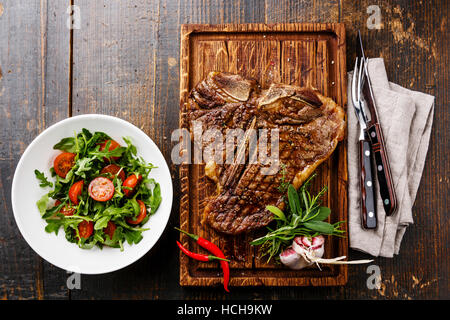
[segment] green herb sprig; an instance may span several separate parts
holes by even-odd
[[[287,168],[286,164],[282,163],[280,164],[281,168],[281,174],[282,176],[280,180],[280,184],[277,188],[277,189],[279,192],[284,194],[287,190],[289,186],[289,182],[286,181]]]
[[[36,177],[40,182],[39,186],[43,188],[46,187],[52,187],[53,185],[53,183],[49,182],[47,178],[44,173],[36,169],[34,172]]]
[[[313,196],[308,190],[311,180],[315,177],[315,173],[300,187],[298,191],[290,184],[287,189],[288,199],[288,209],[285,213],[277,207],[273,206],[267,206],[266,209],[273,213],[273,217],[277,226],[273,229],[269,227],[267,228],[269,232],[265,235],[252,241],[251,245],[261,245],[262,256],[268,256],[268,262],[273,258],[278,256],[284,249],[290,245],[296,236],[301,236],[314,237],[322,234],[325,235],[342,236],[346,232],[340,228],[344,221],[340,221],[333,224],[324,221],[331,214],[331,210],[327,207],[321,206],[321,198],[327,190],[326,186],[317,194]]]

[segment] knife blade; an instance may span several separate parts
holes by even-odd
[[[370,117],[366,123],[367,127],[366,131],[370,140],[370,144],[375,161],[380,195],[383,203],[384,210],[388,216],[393,214],[397,207],[397,199],[393,185],[389,159],[386,150],[385,141],[378,117],[376,104],[368,71],[368,60],[365,55],[360,32],[358,30],[357,43],[357,56],[364,61],[363,70],[362,100],[364,101],[364,105],[369,109]]]

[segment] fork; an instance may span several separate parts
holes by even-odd
[[[360,59],[358,68],[358,58],[356,58],[352,79],[351,97],[356,116],[358,120],[360,129],[359,142],[360,176],[361,208],[361,221],[363,229],[375,229],[377,226],[377,216],[375,202],[375,184],[373,180],[374,175],[373,174],[370,140],[366,131],[368,119],[365,112],[364,102],[362,98],[362,88],[364,79],[363,74],[364,63],[367,63],[362,59]]]

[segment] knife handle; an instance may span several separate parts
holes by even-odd
[[[377,122],[367,129],[367,133],[371,142],[372,150],[374,154],[375,162],[380,194],[387,217],[391,215],[395,212],[397,205],[397,201],[394,188],[393,187],[392,177],[387,152],[386,152],[384,140],[381,128]]]
[[[375,229],[377,226],[377,217],[376,210],[375,193],[374,189],[375,185],[372,167],[371,154],[372,153],[370,144],[368,140],[360,140],[360,156],[361,172],[360,177],[361,199],[361,219],[362,227],[366,229]]]

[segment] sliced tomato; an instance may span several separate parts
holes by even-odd
[[[145,205],[143,201],[141,200],[137,200],[137,203],[138,201],[140,207],[140,211],[137,217],[135,218],[127,218],[126,221],[130,224],[136,225],[142,222],[147,215],[147,210]]]
[[[103,230],[103,232],[109,236],[112,241],[116,228],[116,224],[114,222],[108,221],[107,228],[106,226]]]
[[[94,224],[92,221],[88,221],[84,220],[78,224],[78,229],[80,237],[85,239],[89,238],[92,234],[94,229]]]
[[[76,211],[76,209],[72,207],[71,207],[66,204],[66,205],[62,207],[59,211],[59,213],[63,214],[65,216],[72,216]],[[61,203],[61,201],[56,199],[55,206],[59,206]]]
[[[109,141],[111,142],[109,147],[108,150],[109,151],[113,150],[121,146],[120,145],[120,144],[114,140],[105,140],[104,142],[100,144],[100,150],[103,151],[106,147],[106,146]],[[119,157],[111,157],[112,160],[116,161],[121,158]],[[108,162],[108,159],[106,158],[103,159],[105,160],[103,161]]]
[[[119,177],[122,182],[125,180],[125,173],[124,169],[119,166],[115,164],[111,164],[106,166],[101,170],[100,174],[104,174],[108,173],[111,174],[111,178],[109,179],[113,180],[118,173],[118,179]]]
[[[74,165],[75,163],[75,158],[76,154],[67,152],[63,152],[56,157],[54,161],[54,169],[57,175],[61,177],[61,178],[65,178],[67,174]]]
[[[72,185],[69,190],[69,198],[73,204],[77,205],[79,202],[79,196],[81,195],[83,188],[84,182],[85,181],[81,180]]]
[[[115,189],[113,184],[112,181],[107,178],[103,177],[98,177],[91,181],[91,182],[88,187],[88,190],[89,194],[94,200],[104,202],[109,200],[113,197]]]
[[[133,174],[126,178],[122,185],[124,187],[123,190],[124,195],[128,197],[132,196],[135,192],[138,185],[142,180],[142,176],[141,175],[135,176],[137,175]]]

